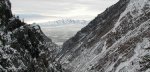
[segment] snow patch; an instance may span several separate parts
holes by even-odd
[[[120,16],[117,22],[112,30],[112,32],[116,32],[116,28],[120,25],[121,21],[121,19],[125,16],[126,16],[127,13],[130,13],[131,14],[133,18],[135,18],[141,15],[142,13],[143,15],[143,11],[142,10],[145,4],[150,4],[150,1],[146,0],[130,0],[130,2],[126,9]],[[136,10],[139,12],[135,14],[131,13],[134,11],[135,11]]]

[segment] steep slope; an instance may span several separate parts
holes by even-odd
[[[10,0],[0,0],[0,72],[61,72],[65,71],[61,68],[61,65],[54,61],[55,54],[57,53],[58,46],[45,36],[38,25],[29,25],[23,22],[22,22],[17,18],[12,15],[11,10],[11,3],[8,1]]]
[[[61,51],[58,55],[56,60],[57,60],[62,64],[64,68],[71,70],[73,72],[149,72],[150,70],[150,61],[149,63],[150,57],[149,51],[150,47],[150,0],[119,0],[119,2],[107,9],[101,14],[100,14],[92,21],[85,27],[80,31],[73,37],[64,43]]]

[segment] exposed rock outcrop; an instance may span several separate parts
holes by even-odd
[[[43,33],[38,25],[30,25],[25,23],[21,21],[17,18],[12,15],[11,8],[11,2],[10,4],[9,0],[0,0],[0,72],[64,72],[64,69],[62,69],[61,65],[54,61],[54,58],[57,52],[58,46],[51,41],[51,39],[47,38]]]
[[[25,23],[21,21],[17,18],[12,15],[11,10],[11,3],[7,0],[1,0],[0,3],[0,72],[149,72],[150,70],[150,32],[150,0],[119,0],[119,2],[107,9],[101,14],[100,14],[92,21],[85,27],[80,31],[73,37],[64,43],[62,49],[60,48],[49,39],[43,33],[38,25],[30,25]]]
[[[149,72],[150,70],[150,65],[149,58],[150,54],[149,50],[150,44],[150,0],[119,0],[119,2],[109,8],[107,8],[104,12],[100,14],[92,21],[85,27],[80,31],[73,37],[64,43],[63,47],[61,51],[58,55],[58,56],[57,60],[62,64],[64,68],[69,69],[73,72]]]

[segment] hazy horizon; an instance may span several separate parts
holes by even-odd
[[[12,10],[14,14],[20,16],[20,18],[25,20],[25,22],[30,23],[35,23],[33,22],[40,23],[50,21],[52,21],[67,18],[71,19],[86,20],[91,20],[106,9],[108,7],[116,3],[119,0],[85,0],[87,1],[79,0],[74,1],[70,0],[10,0],[12,3]]]

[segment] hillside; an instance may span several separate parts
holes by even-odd
[[[30,25],[23,22],[16,17],[13,16],[11,10],[11,3],[8,1],[10,0],[1,0],[0,3],[0,72],[67,72],[62,69],[60,64],[54,61],[54,57],[56,56],[59,47],[54,43],[53,44],[52,40],[45,36],[38,25]]]
[[[65,69],[69,69],[73,72],[149,72],[150,70],[150,64],[149,60],[150,56],[149,52],[150,46],[150,1],[148,0],[119,0],[116,4],[108,8],[102,13],[100,14],[92,21],[85,27],[80,31],[73,37],[64,43],[61,52],[58,54],[57,59],[62,65]]]

